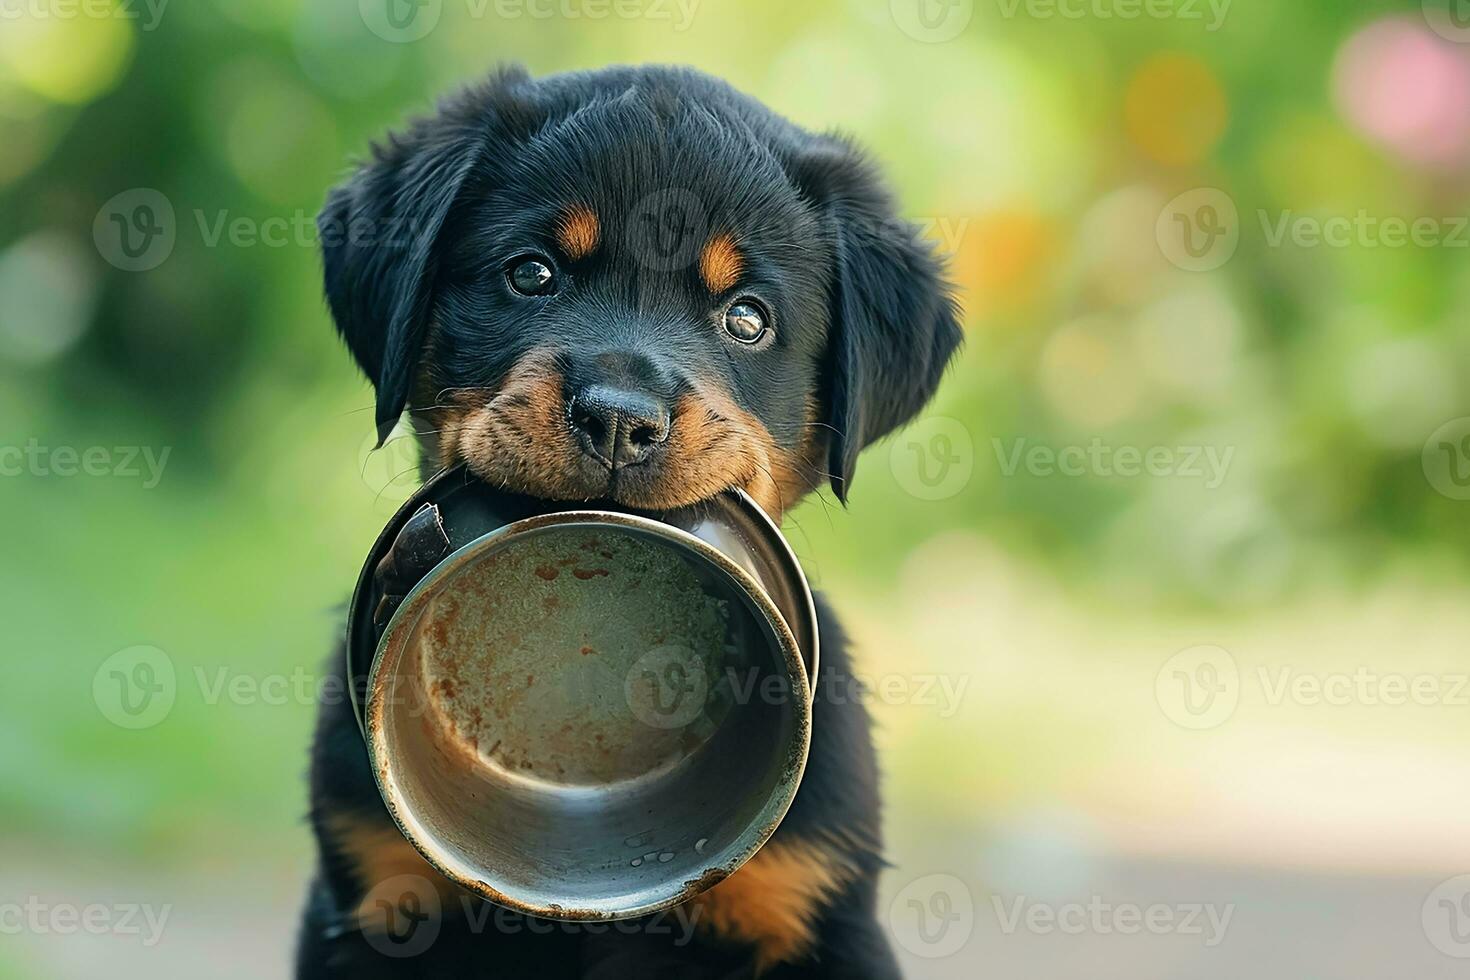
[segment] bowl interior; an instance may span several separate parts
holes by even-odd
[[[682,539],[679,532],[630,519],[626,523],[556,522],[496,530],[448,557],[411,594],[388,626],[370,690],[367,731],[385,796],[409,839],[444,873],[486,896],[527,911],[562,917],[624,917],[681,901],[739,866],[768,837],[793,797],[808,745],[809,700],[804,672],[785,623],[734,566]]]

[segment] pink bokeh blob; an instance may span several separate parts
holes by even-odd
[[[1470,161],[1470,53],[1411,20],[1388,19],[1371,24],[1350,38],[1339,52],[1334,71],[1334,91],[1339,110],[1355,127],[1408,161],[1425,167],[1448,168]]]

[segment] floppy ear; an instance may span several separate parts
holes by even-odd
[[[799,183],[825,208],[835,239],[835,266],[830,293],[828,360],[827,422],[832,428],[828,463],[832,488],[839,500],[846,501],[860,450],[910,420],[934,394],[945,367],[962,340],[958,308],[932,246],[920,238],[918,227],[898,218],[893,200],[873,166],[850,143],[826,138],[816,149],[809,149],[801,163]]]
[[[437,115],[413,121],[406,130],[372,147],[372,159],[360,166],[352,177],[331,191],[317,222],[323,253],[325,293],[337,328],[357,362],[376,389],[376,424],[380,445],[396,423],[406,405],[429,320],[440,235],[447,216],[491,142],[499,115],[495,103],[512,85],[528,80],[523,70],[510,69],[440,104]]]

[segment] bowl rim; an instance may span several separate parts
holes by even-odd
[[[382,650],[382,639],[387,636],[387,626],[375,640],[363,641],[362,615],[370,615],[369,603],[377,562],[423,505],[437,503],[430,497],[443,488],[448,494],[478,481],[465,463],[442,468],[429,477],[395,511],[374,540],[358,576],[347,610],[342,652],[347,694],[360,734],[366,737],[366,696],[372,672]],[[705,507],[726,496],[759,527],[764,543],[773,548],[787,578],[796,585],[796,599],[809,639],[809,650],[798,641],[798,652],[803,655],[813,698],[820,673],[820,626],[813,589],[793,548],[771,516],[745,491],[735,486],[690,507]],[[660,518],[657,511],[641,514],[596,507],[568,505],[568,510],[553,509],[526,519],[569,513],[603,516],[641,517],[675,530],[684,530]],[[778,606],[777,612],[794,635],[797,627],[785,619]],[[541,501],[554,509],[562,505],[558,502]],[[756,582],[757,591],[769,598],[762,585]],[[460,488],[451,485],[456,476],[463,482]],[[501,530],[516,522],[512,521],[491,530]],[[688,536],[705,545],[693,534]]]
[[[374,779],[391,818],[402,834],[434,869],[465,890],[506,907],[538,917],[568,921],[616,921],[654,913],[688,901],[735,872],[764,846],[788,812],[804,775],[811,742],[813,691],[800,646],[777,605],[750,573],[717,548],[685,530],[651,517],[612,511],[583,509],[555,511],[514,521],[489,531],[447,555],[410,590],[388,621],[373,657],[364,696],[362,723]],[[596,907],[579,908],[553,903],[542,905],[522,899],[452,863],[432,845],[432,837],[420,831],[393,778],[384,736],[384,687],[393,675],[424,608],[443,583],[471,563],[525,535],[550,528],[610,525],[640,531],[692,551],[734,580],[770,628],[790,680],[789,695],[795,708],[796,728],[788,753],[783,789],[766,800],[758,815],[733,843],[711,857],[708,868],[665,895],[614,910]]]

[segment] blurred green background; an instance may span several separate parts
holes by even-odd
[[[0,975],[121,976],[283,976],[311,853],[303,818],[312,696],[363,553],[414,479],[407,439],[371,453],[371,392],[335,338],[321,299],[312,217],[369,140],[502,60],[542,73],[621,62],[684,62],[721,76],[807,127],[845,129],[874,150],[911,214],[947,254],[965,305],[968,343],[928,416],[863,457],[849,509],[814,498],[786,526],[813,577],[848,615],[876,696],[894,867],[882,911],[913,977],[1453,977],[1470,951],[1470,785],[1466,586],[1470,584],[1470,12],[1462,1],[1273,4],[1264,0],[761,0],[360,0],[0,1],[0,609],[6,665],[0,702]],[[1209,946],[1187,931],[1006,929],[993,897],[1031,902],[1210,903],[1235,909],[1225,941]],[[156,944],[120,929],[8,928],[25,903],[171,908]],[[965,941],[936,948],[905,911],[942,893],[958,902]],[[144,666],[168,693],[142,716],[127,714],[110,684]]]

